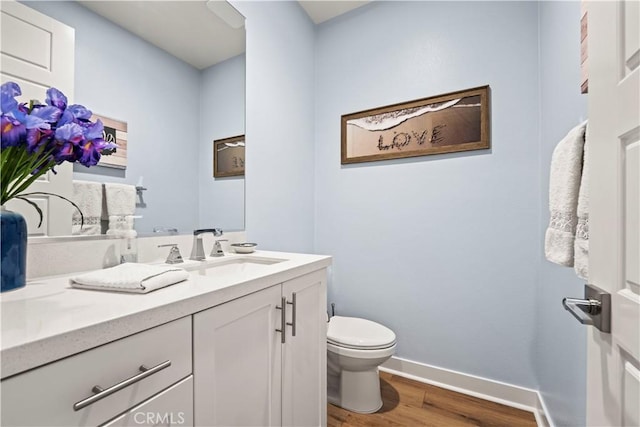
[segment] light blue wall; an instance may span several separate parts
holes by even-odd
[[[140,177],[144,177],[144,186],[148,188],[144,195],[148,208],[138,209],[136,213],[145,217],[136,220],[136,229],[140,232],[150,232],[155,225],[176,227],[183,232],[191,230],[197,222],[197,191],[185,191],[186,188],[192,188],[197,179],[199,129],[198,124],[199,71],[126,31],[74,2],[40,1],[26,4],[74,28],[76,44],[75,58],[75,103],[82,104],[99,114],[128,122],[128,162],[126,173],[106,168],[86,169],[82,166],[75,168],[74,179],[119,182],[135,185]]]
[[[381,322],[395,331],[398,338],[397,356],[445,368],[528,387],[535,386],[533,363],[534,312],[540,247],[539,230],[539,198],[537,4],[533,2],[376,2],[320,26],[316,43],[316,192],[315,251],[335,256],[328,298],[337,303],[338,314],[360,316]],[[486,84],[491,85],[492,150],[340,166],[340,115]]]
[[[279,1],[232,1],[233,5],[246,17],[247,42],[246,133],[247,142],[246,159],[246,227],[249,240],[256,242],[264,249],[304,252],[313,250],[314,196],[313,174],[314,168],[313,150],[314,144],[314,26],[297,2]]]
[[[541,394],[556,426],[574,426],[585,425],[586,391],[586,327],[578,323],[561,305],[562,298],[566,296],[582,297],[584,282],[577,277],[572,269],[556,265],[546,261],[541,251],[539,265],[539,279],[537,300],[536,371]],[[538,238],[542,245],[549,218],[548,203],[549,168],[552,151],[558,142],[572,128],[587,117],[587,95],[580,94],[580,2],[546,2],[540,2],[539,10],[540,24],[540,107],[541,193],[540,210],[541,220]]]
[[[199,160],[199,228],[219,227],[225,230],[244,230],[244,176],[217,178],[213,178],[213,140],[221,139],[244,134],[245,124],[245,58],[244,54],[227,60],[202,71],[200,93],[200,137]]]

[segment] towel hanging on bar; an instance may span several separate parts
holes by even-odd
[[[586,122],[583,123],[574,128],[558,143],[552,155],[549,188],[549,198],[550,222],[545,234],[545,255],[548,260],[557,264],[570,267],[574,265],[574,250],[576,226],[578,222],[577,213],[578,199],[582,174],[583,152],[585,138]]]

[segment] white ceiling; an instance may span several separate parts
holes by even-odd
[[[206,0],[146,1],[78,0],[84,6],[161,49],[199,69],[204,69],[230,58],[245,52],[245,28],[234,29],[208,8]],[[316,25],[368,3],[370,1],[310,1],[303,0],[298,1]],[[212,0],[218,3],[226,3],[219,0]]]
[[[138,1],[80,0],[81,4],[136,35],[199,69],[203,69],[245,52],[245,28],[234,29],[229,26],[206,6],[206,1]]]
[[[300,0],[299,2],[303,8],[311,18],[315,24],[319,24],[323,22],[345,13],[371,2],[369,1],[348,1],[328,0],[322,1]]]

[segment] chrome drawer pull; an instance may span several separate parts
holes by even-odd
[[[292,305],[292,322],[287,322],[286,324],[292,327],[292,336],[295,337],[296,335],[296,294],[294,291],[292,294],[292,302],[287,302],[287,304]]]
[[[280,332],[281,334],[281,343],[284,344],[286,340],[286,330],[285,332],[287,322],[286,321],[286,297],[282,297],[281,300],[281,306],[276,306],[275,308],[279,310],[281,310],[281,329],[275,329],[276,332]]]
[[[171,366],[171,361],[167,360],[151,368],[146,367],[145,365],[142,365],[138,368],[141,372],[132,377],[129,378],[106,389],[104,389],[98,385],[94,386],[92,392],[97,393],[76,403],[72,406],[75,412],[86,407],[128,386],[138,382],[170,366]]]

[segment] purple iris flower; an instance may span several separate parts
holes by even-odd
[[[75,104],[68,107],[66,111],[70,111],[76,119],[89,121],[92,115],[92,112],[82,105]]]
[[[88,167],[91,166],[96,165],[100,159],[102,153],[106,152],[110,152],[118,147],[113,143],[107,143],[103,138],[103,123],[98,119],[95,124],[90,124],[84,128],[84,135],[85,141],[82,146],[82,153],[78,161],[82,164]]]
[[[101,155],[100,145],[99,140],[94,140],[88,141],[82,146],[82,152],[78,161],[83,165],[87,167],[94,166],[99,162]]]
[[[63,111],[59,120],[57,124],[58,127],[66,125],[74,122],[75,118],[72,112],[67,109]]]
[[[63,142],[69,142],[75,145],[79,145],[84,139],[83,130],[78,124],[74,123],[69,123],[64,125],[57,128],[55,132],[55,140]]]
[[[27,148],[28,152],[32,153],[36,151],[44,145],[49,145],[53,139],[54,131],[49,129],[41,129],[35,128],[27,130]]]
[[[29,116],[30,117],[34,117],[48,124],[52,123],[56,123],[61,116],[62,115],[62,111],[56,107],[50,106],[37,106],[39,107],[34,107]],[[27,121],[27,128],[29,129],[34,128],[29,126],[29,124]],[[51,126],[47,127],[47,129]]]
[[[19,87],[16,83],[8,82],[1,85],[0,91],[1,103],[1,110],[2,114],[7,114],[13,111],[18,107],[18,103],[15,99],[15,97],[21,95],[21,91]]]
[[[1,133],[1,148],[3,149],[9,147],[18,146],[23,139],[26,133],[26,126],[18,120],[11,116],[3,114],[0,119]]]
[[[58,145],[59,149],[55,151],[53,155],[56,163],[59,164],[63,163],[64,161],[75,162],[77,158],[75,151],[76,147],[73,143],[70,142],[56,141],[57,146]]]
[[[64,111],[67,106],[67,99],[65,95],[56,88],[51,88],[46,91],[47,95],[45,101],[47,105],[56,107]]]

